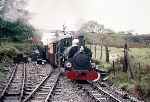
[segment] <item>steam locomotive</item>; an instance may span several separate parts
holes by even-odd
[[[85,48],[84,37],[82,34],[79,34],[75,36],[70,36],[67,34],[65,34],[61,39],[49,44],[48,47],[48,54],[47,52],[49,62],[53,65],[55,66],[64,67],[65,69],[65,75],[66,75],[68,79],[75,80],[93,80],[95,81],[99,79],[100,78],[100,74],[96,71],[94,64],[93,62],[92,64],[92,58],[91,60],[92,55],[91,50],[86,47]],[[65,54],[66,49],[72,45],[72,41],[74,38],[78,38],[79,40],[79,47],[84,47],[84,50],[82,51],[77,51],[74,56],[73,56],[71,60],[67,58],[69,57],[66,55]]]
[[[57,37],[52,37],[54,38],[48,41],[50,42],[46,45],[45,46],[45,58],[52,66],[57,67],[63,67],[65,70],[64,74],[68,79],[75,80],[93,80],[95,81],[99,79],[100,77],[100,75],[96,70],[91,58],[92,54],[90,50],[86,47],[85,47],[84,40],[84,36],[80,34],[77,35],[77,33],[75,36],[69,33],[59,32],[59,36],[57,33]],[[67,58],[69,57],[65,55],[65,53],[66,49],[72,45],[72,41],[74,38],[78,38],[79,40],[79,49],[81,46],[85,48],[83,49],[85,50],[81,51],[77,51],[71,60]],[[55,33],[54,35],[56,35]]]

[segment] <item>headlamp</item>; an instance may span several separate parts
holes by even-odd
[[[67,62],[66,64],[66,68],[67,66],[68,68],[72,67],[72,64],[69,62]]]

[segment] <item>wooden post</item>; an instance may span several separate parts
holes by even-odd
[[[100,47],[101,49],[100,60],[102,60],[103,49],[102,42],[100,46],[102,47]]]
[[[130,63],[129,66],[130,67],[128,67],[131,80],[132,79],[134,79],[134,77],[131,67]]]
[[[90,49],[93,50],[91,49],[92,47],[91,48],[92,44],[90,43]]]
[[[93,53],[94,53],[92,57],[95,58],[94,47],[95,43],[94,45],[94,39],[92,42],[92,49],[91,49]]]
[[[124,50],[124,59],[123,68],[123,72],[127,72],[128,68],[128,50],[127,43],[125,43]]]
[[[141,68],[141,66],[140,61],[139,63],[139,72]]]
[[[105,46],[106,58],[106,62],[109,63],[109,53],[108,46],[106,44]]]
[[[131,79],[135,79],[134,78],[133,72],[131,68],[131,64],[129,63],[131,60],[130,58],[129,60],[128,51],[128,47],[126,42],[124,49],[124,66],[123,71],[125,72],[129,71],[129,75]]]
[[[96,54],[97,50],[96,52],[97,48],[97,46],[96,43],[94,48],[95,54],[95,58],[96,60],[97,52]]]
[[[138,74],[138,80],[141,81],[140,73],[141,65],[139,61],[139,65]]]
[[[115,63],[113,59],[113,66],[114,78],[115,76]]]
[[[137,63],[134,63],[133,67],[134,69],[133,73],[135,73],[134,76],[135,74],[135,79],[137,79],[138,78],[137,73],[138,73],[137,66],[136,67]]]

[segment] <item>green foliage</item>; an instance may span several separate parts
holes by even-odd
[[[0,62],[4,62],[11,61],[14,56],[16,56],[16,54],[21,52],[22,53],[27,53],[25,52],[31,53],[29,52],[31,48],[31,43],[29,42],[25,42],[30,40],[27,40],[32,37],[32,36],[35,31],[33,27],[32,26],[25,23],[19,20],[15,22],[12,22],[4,20],[1,17],[0,20],[0,49],[1,47],[0,52]]]
[[[125,87],[128,83],[131,83],[131,82],[129,82],[129,80],[128,80],[128,74],[124,73],[120,71],[117,73],[117,76],[114,78],[114,80],[112,80],[114,82],[115,85],[120,87],[122,87],[122,86]],[[113,74],[113,73],[112,74]],[[112,76],[113,76],[113,75]]]
[[[140,83],[140,85],[143,91],[144,97],[150,97],[150,86],[149,88],[150,84],[150,81],[149,83],[150,78],[150,74],[149,74],[145,76],[144,75]]]
[[[132,93],[132,92],[137,91],[136,87],[140,88],[142,90],[142,94],[144,98],[148,100],[147,98],[150,97],[150,78],[150,63],[149,65],[150,59],[150,48],[130,48],[129,51],[130,65],[133,72],[134,77],[135,78],[131,80],[129,74],[130,73],[126,73],[122,72],[122,66],[119,61],[115,63],[115,69],[112,68],[112,60],[110,59],[111,60],[110,63],[106,63],[104,59],[105,59],[105,51],[103,54],[103,59],[100,61],[99,57],[100,53],[100,46],[97,46],[97,52],[96,50],[97,55],[95,60],[100,63],[97,63],[100,69],[105,70],[111,71],[109,78],[109,80],[113,81],[114,85]],[[109,48],[110,56],[117,54],[119,58],[123,56],[123,48],[119,48],[111,47]],[[86,45],[90,48],[91,48],[93,55],[93,59],[95,55],[94,46]],[[115,77],[114,74],[114,69],[115,71]]]
[[[150,60],[150,48],[132,48],[132,50],[131,48],[129,52],[130,54],[130,55],[134,56],[134,60],[136,60],[136,62],[140,62],[144,64],[149,64]]]
[[[116,76],[113,80],[116,85],[124,89],[125,89],[130,92],[138,91],[138,89],[137,88],[141,89],[141,93],[144,98],[147,99],[149,96],[150,98],[150,80],[149,82],[150,78],[150,63],[149,65],[150,58],[149,60],[150,56],[150,52],[149,54],[150,49],[148,48],[131,48],[129,49],[130,61],[130,65],[133,72],[134,78],[133,80],[130,79],[128,73],[124,73],[120,71],[116,74]],[[116,51],[114,52],[118,53],[122,53],[118,51]],[[113,77],[113,72],[112,75]]]
[[[1,46],[0,47],[1,47],[0,52],[0,62],[5,62],[11,59],[15,56],[16,56],[16,55],[19,51],[13,46],[7,45],[3,45]]]
[[[0,38],[2,39],[14,41],[23,41],[28,39],[33,35],[34,29],[33,27],[27,24],[26,24],[23,22],[19,20],[14,22],[7,21],[2,19],[1,17],[0,20]]]
[[[2,43],[0,47],[1,48],[0,51],[0,62],[7,62],[5,61],[10,62],[12,62],[13,57],[17,56],[16,55],[16,54],[21,53],[27,54],[27,55],[31,52],[32,44],[30,43],[24,42],[26,43],[14,43],[4,42],[6,43]]]
[[[24,42],[26,43],[9,43],[10,45],[15,47],[19,52],[24,53],[30,53],[32,46],[32,44],[30,43]]]

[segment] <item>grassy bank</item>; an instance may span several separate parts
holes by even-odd
[[[94,46],[92,46],[93,58],[97,59],[96,60],[100,61],[100,66],[103,66],[100,68],[104,68],[106,70],[113,70],[115,71],[111,71],[110,78],[111,81],[113,81],[114,85],[123,89],[136,96],[140,96],[142,97],[148,102],[150,95],[150,62],[150,48],[131,48],[129,49],[130,65],[131,69],[133,73],[134,78],[132,80],[129,71],[126,73],[122,72],[122,64],[120,64],[119,60],[116,60],[115,65],[115,69],[112,68],[112,61],[111,57],[113,56],[117,56],[117,59],[121,59],[119,58],[123,56],[123,48],[119,48],[111,47],[109,48],[110,58],[110,63],[106,63],[105,60],[105,50],[103,47],[103,57],[101,61],[100,58],[100,47],[98,46],[97,45],[96,58],[95,57],[95,53]]]

